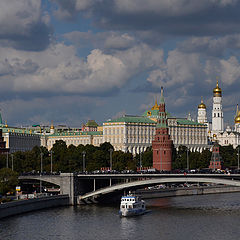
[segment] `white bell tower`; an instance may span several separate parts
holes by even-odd
[[[198,115],[197,119],[198,123],[207,124],[207,117],[206,106],[203,102],[202,96],[201,98],[201,102],[198,106]]]
[[[223,113],[222,106],[222,91],[218,84],[218,79],[217,82],[216,86],[213,91],[213,102],[212,119],[212,134],[217,134],[224,131]]]

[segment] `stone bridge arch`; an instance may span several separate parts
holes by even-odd
[[[193,178],[185,177],[177,177],[167,178],[161,177],[163,178],[159,178],[151,179],[134,181],[120,184],[118,184],[100,189],[97,190],[93,192],[88,193],[78,197],[78,203],[79,203],[83,200],[92,199],[96,198],[100,196],[108,194],[113,192],[126,190],[133,189],[141,188],[154,185],[166,183],[182,183],[180,182],[186,183],[184,182],[198,183],[202,182],[206,183],[225,184],[223,185],[235,186],[240,187],[240,181],[234,180],[223,179],[215,178],[203,178],[197,177]]]
[[[59,186],[60,188],[60,194],[67,194],[69,195],[70,203],[71,205],[75,205],[77,200],[77,197],[75,193],[75,187],[76,181],[75,177],[73,173],[62,173],[59,175],[45,175],[39,176],[41,175],[35,175],[21,176],[17,179],[22,180],[36,180],[40,181],[40,180],[54,184]]]

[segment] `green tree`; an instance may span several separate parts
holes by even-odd
[[[8,168],[3,168],[1,169],[0,170],[0,192],[2,195],[6,195],[6,193],[11,192],[15,192],[16,186],[18,182],[18,177],[17,173]]]
[[[201,169],[203,168],[207,168],[209,167],[212,154],[209,149],[204,149],[206,150],[203,150],[201,154],[200,153],[197,165],[197,168]]]
[[[152,167],[153,165],[153,153],[152,148],[147,148],[147,149],[144,153],[143,151],[142,158],[142,166],[145,167]]]
[[[176,156],[172,165],[173,169],[186,169],[187,167],[187,147],[185,146],[179,146]]]
[[[235,150],[234,150],[232,145],[228,145],[230,146],[220,146],[220,155],[222,159],[224,167],[232,167],[237,165]]]
[[[69,163],[67,157],[67,146],[65,142],[61,140],[57,140],[53,146],[52,149],[53,153],[54,151],[53,158],[54,166],[56,170],[57,171],[68,172],[69,168]]]

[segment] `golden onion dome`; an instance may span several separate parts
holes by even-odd
[[[198,109],[206,109],[206,105],[203,103],[203,99],[201,97],[201,102],[198,106]]]
[[[53,120],[51,123],[50,129],[54,129]]]
[[[235,120],[235,124],[236,124],[240,123],[240,111],[238,110],[238,106],[237,104],[237,108]]]
[[[152,110],[159,110],[159,106],[157,102],[157,98],[155,101],[155,105],[150,109]]]
[[[239,124],[240,122],[240,110],[238,116],[235,117],[235,124]]]
[[[218,81],[217,79],[217,83],[216,86],[213,91],[214,97],[221,97],[222,95],[222,91],[220,87],[219,89]]]

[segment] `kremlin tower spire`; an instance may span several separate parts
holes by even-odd
[[[171,171],[172,165],[172,154],[173,142],[170,138],[170,136],[168,132],[167,121],[167,117],[165,109],[165,103],[163,95],[163,87],[161,87],[161,95],[159,107],[159,112],[158,121],[156,126],[156,130],[154,140],[152,141],[153,157],[153,168],[154,168],[161,171],[161,170],[166,171]]]

